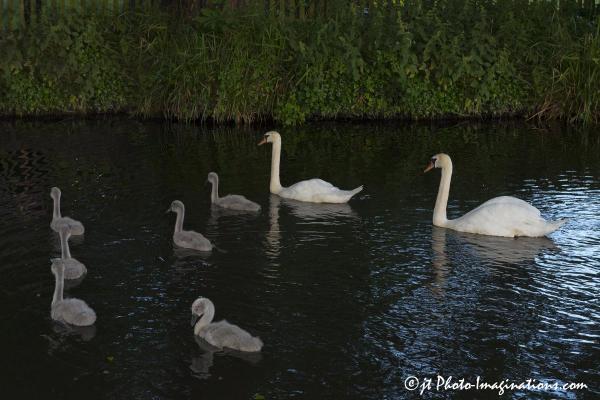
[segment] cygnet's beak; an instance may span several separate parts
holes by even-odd
[[[428,172],[429,171],[435,167],[433,162],[431,161],[430,161],[424,171],[424,173]]]
[[[166,210],[165,213],[165,214],[169,214],[167,213],[171,212],[171,208],[170,208]]]
[[[196,323],[200,317],[200,316],[193,314],[191,320],[191,325],[192,327],[195,326]]]
[[[266,143],[267,143],[267,139],[265,138],[263,138],[258,144],[258,146],[260,146]]]

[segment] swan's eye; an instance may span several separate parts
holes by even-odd
[[[431,161],[434,165],[436,162],[436,158],[432,158]]]

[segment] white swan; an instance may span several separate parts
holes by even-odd
[[[64,265],[64,278],[68,280],[72,280],[80,278],[88,272],[84,264],[77,260],[71,257],[68,241],[71,235],[71,231],[67,225],[63,225],[59,232],[61,244],[61,258],[57,259]]]
[[[320,179],[312,179],[299,182],[286,188],[281,186],[280,179],[281,135],[274,131],[266,133],[261,141],[258,145],[271,142],[273,146],[272,153],[270,192],[285,198],[306,202],[321,203],[346,203],[352,197],[363,189],[363,185],[351,191],[341,190],[331,184]]]
[[[171,203],[170,208],[165,212],[175,212],[177,215],[173,237],[174,243],[178,246],[184,248],[192,249],[200,251],[208,252],[212,250],[213,246],[210,241],[201,234],[194,231],[186,231],[182,230],[185,213],[185,208],[183,202],[176,200]]]
[[[59,232],[62,226],[67,226],[70,228],[71,234],[76,235],[84,235],[84,227],[81,222],[75,220],[69,217],[61,217],[60,204],[61,192],[58,187],[52,187],[51,190],[50,195],[53,200],[53,217],[50,226],[55,232]]]
[[[235,325],[231,324],[224,320],[218,322],[212,323],[215,311],[213,303],[207,298],[200,297],[193,302],[191,309],[192,313],[192,326],[194,326],[194,334],[202,338],[212,345],[218,348],[226,348],[248,352],[258,352],[262,349],[263,343],[260,338],[251,336],[248,332]]]
[[[51,306],[51,316],[54,320],[77,326],[86,326],[93,325],[96,320],[96,313],[85,302],[79,299],[73,298],[63,299],[64,281],[64,274],[65,268],[60,259],[53,260],[51,269],[55,277],[55,289]]]
[[[515,197],[503,196],[489,200],[463,216],[453,220],[448,220],[446,211],[452,172],[452,161],[448,155],[441,153],[432,157],[424,172],[437,168],[442,168],[441,179],[433,215],[433,225],[448,228],[458,231],[479,234],[508,237],[516,237],[521,236],[538,237],[546,235],[558,229],[567,220],[547,221],[542,218],[539,210],[526,202]]]
[[[219,197],[218,187],[219,183],[218,175],[214,172],[210,172],[206,180],[212,184],[211,203],[217,206],[227,209],[239,211],[259,212],[261,208],[258,204],[249,200],[245,197],[240,195],[228,195],[223,197]]]

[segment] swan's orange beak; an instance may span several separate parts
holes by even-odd
[[[266,143],[267,143],[267,142],[266,138],[263,138],[258,144],[258,146],[260,146]]]
[[[431,161],[430,161],[424,171],[424,173],[426,173],[435,167],[433,162]]]

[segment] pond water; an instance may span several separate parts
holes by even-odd
[[[518,123],[426,125],[328,123],[283,129],[282,184],[317,176],[347,189],[364,184],[366,189],[345,205],[313,205],[282,200],[268,193],[271,146],[256,147],[266,129],[203,128],[115,118],[95,121],[0,122],[0,327],[2,391],[23,398],[223,399],[284,398],[396,399],[418,397],[404,387],[408,376],[437,379],[437,375],[474,382],[477,376],[489,383],[500,381],[583,382],[590,388],[577,391],[509,391],[504,397],[547,398],[596,398],[600,393],[600,135],[596,132],[555,127],[544,129]],[[432,211],[440,178],[439,169],[424,175],[422,170],[432,155],[444,151],[453,156],[454,168],[448,215],[459,216],[492,196],[515,195],[537,206],[547,219],[570,218],[566,225],[547,239],[504,239],[462,234],[431,227]],[[63,190],[62,213],[81,220],[87,229],[84,238],[71,238],[71,254],[88,266],[88,276],[67,294],[86,300],[99,314],[95,329],[72,330],[52,322],[49,311],[54,285],[49,260],[59,254],[59,240],[49,227],[53,207],[48,191],[54,184]],[[265,345],[260,357],[208,350],[194,338],[190,322],[190,304],[199,296],[209,297],[216,306],[216,320],[226,319],[261,337]],[[173,215],[164,212],[174,198],[187,204],[185,227],[204,233],[221,249],[206,257],[172,248]],[[258,216],[211,213],[206,175],[212,169],[221,175],[221,193],[241,193],[264,207]],[[495,397],[497,391],[435,391],[424,392],[424,398]]]

